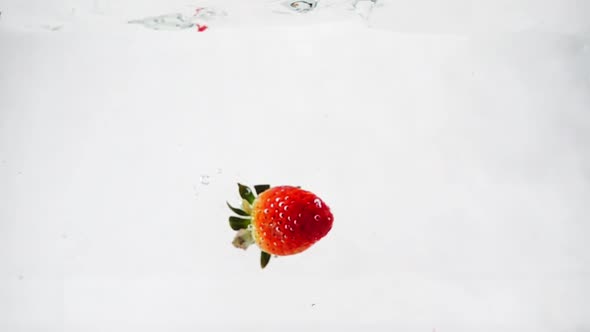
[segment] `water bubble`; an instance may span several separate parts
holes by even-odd
[[[208,175],[201,175],[200,178],[200,183],[204,185],[206,185],[210,184],[210,176]]]

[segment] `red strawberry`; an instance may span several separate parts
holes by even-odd
[[[333,221],[333,216],[329,208],[321,199],[311,192],[292,186],[280,186],[271,188],[267,185],[254,186],[259,197],[255,197],[252,191],[244,185],[238,184],[240,193],[243,200],[242,209],[235,208],[228,204],[231,210],[241,217],[230,216],[229,220],[231,228],[238,231],[233,242],[234,246],[244,249],[255,242],[262,250],[261,264],[264,269],[271,255],[283,256],[296,254],[305,250],[322,238],[330,231]]]

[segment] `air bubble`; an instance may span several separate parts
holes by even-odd
[[[201,175],[200,178],[200,183],[204,185],[206,185],[210,184],[210,176],[208,175]]]

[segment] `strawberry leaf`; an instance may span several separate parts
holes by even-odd
[[[239,183],[238,184],[239,188],[239,192],[240,196],[251,204],[254,202],[255,197],[251,189],[248,187]]]
[[[243,210],[238,208],[236,208],[232,206],[228,203],[226,202],[229,208],[235,213],[241,216],[249,216],[249,214]]]
[[[264,268],[266,267],[270,260],[271,256],[270,254],[263,251],[261,251],[261,256],[260,258],[261,268],[265,269]]]
[[[257,195],[259,195],[263,192],[269,189],[270,187],[270,185],[255,185],[254,188],[256,192]]]
[[[243,219],[238,217],[230,216],[229,219],[230,227],[234,230],[238,230],[247,228],[251,221],[251,219]]]

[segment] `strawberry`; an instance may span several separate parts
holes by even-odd
[[[256,243],[261,250],[261,265],[263,269],[269,262],[271,255],[282,256],[297,254],[307,249],[327,234],[332,227],[333,217],[329,207],[317,196],[310,192],[294,186],[283,186],[271,187],[267,185],[259,185],[254,187],[258,196],[256,197],[250,188],[238,183],[242,204],[241,208],[235,208],[228,203],[229,208],[239,216],[230,216],[229,220],[231,228],[237,231],[233,243],[235,247],[245,249],[252,244]]]

